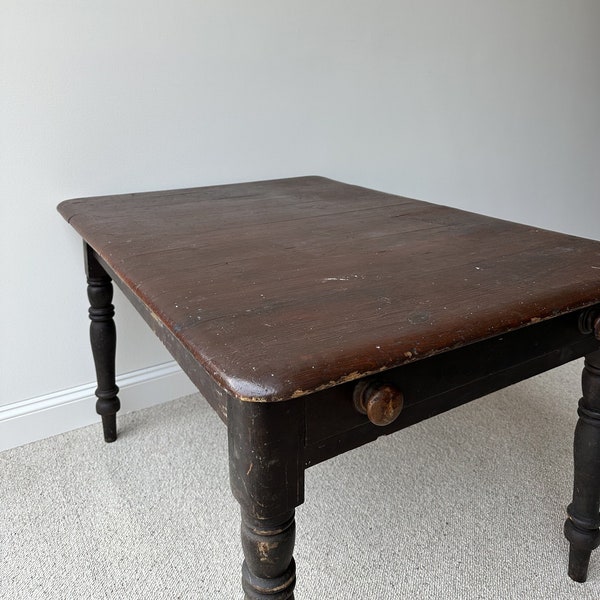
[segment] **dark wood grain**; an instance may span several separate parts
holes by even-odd
[[[283,400],[493,336],[600,300],[600,243],[576,238],[314,177],[174,191],[101,197],[62,202],[59,211],[165,327],[172,331],[193,356],[228,392],[243,400]]]

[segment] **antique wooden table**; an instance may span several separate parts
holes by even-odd
[[[59,204],[59,211],[83,238],[88,279],[92,345],[98,380],[97,411],[102,417],[106,442],[116,440],[117,387],[115,383],[115,332],[111,279],[121,288],[228,427],[231,490],[241,506],[244,561],[241,578],[247,599],[293,599],[295,508],[304,501],[304,469],[346,451],[571,360],[586,356],[575,444],[575,486],[564,531],[570,543],[569,576],[584,582],[591,552],[600,541],[600,243],[314,177],[283,180],[71,200]]]

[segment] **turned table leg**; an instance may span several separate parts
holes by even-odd
[[[116,337],[116,329],[114,321],[114,308],[112,304],[113,292],[111,278],[97,260],[93,250],[85,243],[84,248],[87,279],[88,286],[87,291],[90,304],[89,313],[90,321],[90,338],[97,379],[97,388],[95,392],[97,397],[96,410],[102,419],[104,438],[106,442],[114,442],[117,438],[116,414],[120,408],[120,402],[117,396],[119,389],[116,384],[115,371]]]
[[[587,355],[582,376],[583,396],[580,401],[578,410],[579,418],[575,431],[574,452],[574,483],[573,500],[567,509],[568,518],[565,524],[565,535],[570,543],[569,568],[568,574],[574,581],[583,582],[587,579],[588,566],[592,550],[600,546],[600,372],[600,351]]]
[[[303,399],[273,403],[243,402],[230,397],[228,401],[228,424],[230,479],[232,491],[242,508],[241,539],[245,559],[242,568],[242,585],[246,600],[293,600],[296,575],[293,553],[295,538],[295,508],[303,502],[304,490],[304,463],[303,456],[304,430]]]
[[[295,564],[293,557],[293,553],[295,538],[295,526],[294,511],[266,520],[257,519],[242,510],[241,540],[245,558],[242,568],[242,586],[247,600],[260,600],[265,598],[282,600],[292,598],[296,579]]]

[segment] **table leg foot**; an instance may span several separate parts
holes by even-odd
[[[120,402],[117,395],[119,390],[116,384],[115,366],[116,346],[116,329],[114,321],[114,308],[112,304],[113,290],[111,279],[97,260],[92,249],[86,245],[85,250],[87,280],[88,284],[87,292],[90,304],[89,313],[90,321],[90,338],[96,373],[98,386],[95,393],[97,397],[96,411],[102,418],[104,438],[106,442],[114,442],[117,438],[116,414],[120,408]]]
[[[103,429],[103,434],[105,442],[110,443],[116,441],[117,437],[116,413],[110,414],[103,414],[99,411],[97,405],[96,410],[101,416],[102,423]]]
[[[591,552],[600,545],[600,352],[596,352],[586,357],[582,378],[583,396],[579,403],[579,419],[575,430],[574,453],[574,483],[573,500],[567,509],[568,517],[564,529],[566,537],[570,543],[569,567],[568,574],[575,581],[582,582],[586,580]]]
[[[245,558],[242,569],[242,584],[246,600],[286,600],[293,599],[296,573],[293,551],[295,539],[295,527],[294,512],[272,519],[266,520],[253,518],[242,511],[241,539]]]
[[[591,555],[591,550],[578,550],[571,544],[569,555],[569,560],[568,575],[574,581],[582,583],[586,581],[587,577],[588,567]]]

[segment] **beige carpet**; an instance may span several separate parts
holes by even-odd
[[[573,583],[566,575],[567,545],[562,533],[565,507],[571,497],[571,449],[581,366],[580,361],[475,402],[308,470],[305,504],[297,510],[298,536],[296,550],[298,577],[296,600],[427,599],[600,599],[600,549],[593,557],[587,584]],[[97,425],[0,454],[0,599],[25,599],[241,599],[239,580],[241,554],[238,542],[238,509],[228,490],[225,428],[199,396],[192,396],[120,418],[121,437],[116,444],[104,445]]]

